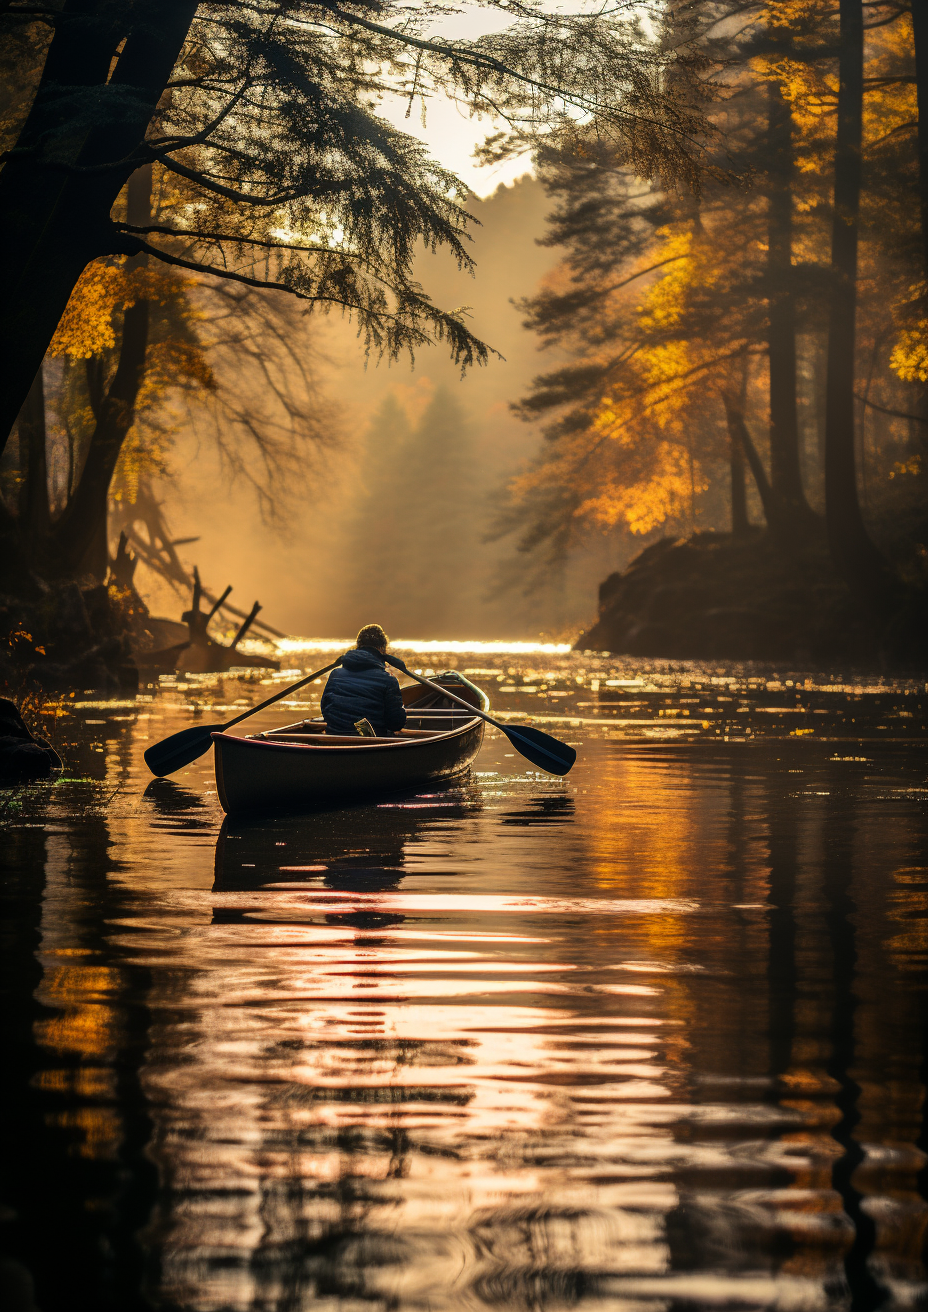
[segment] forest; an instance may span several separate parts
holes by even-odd
[[[631,569],[608,577],[600,589],[600,620],[583,640],[588,646],[665,656],[850,657],[921,663],[926,652],[928,367],[925,270],[928,211],[928,26],[923,5],[787,3],[768,5],[688,5],[678,11],[712,75],[715,99],[708,109],[707,156],[698,189],[669,188],[660,175],[644,180],[617,151],[599,141],[575,154],[540,149],[538,169],[553,203],[546,242],[567,252],[544,287],[524,304],[529,328],[567,359],[539,377],[517,406],[524,418],[545,425],[541,454],[511,487],[510,525],[521,534],[521,550],[556,560],[590,533],[606,531],[650,543]]]
[[[553,585],[611,559],[596,622],[575,638],[578,646],[647,656],[826,659],[921,666],[928,655],[928,399],[928,109],[928,16],[922,3],[622,4],[590,12],[488,3],[497,21],[466,36],[442,34],[441,8],[297,3],[145,3],[70,0],[45,6],[6,4],[0,14],[0,259],[3,263],[0,444],[0,656],[8,685],[131,687],[138,644],[153,641],[136,565],[185,587],[191,576],[165,500],[188,479],[190,441],[213,452],[217,499],[244,485],[266,524],[284,526],[325,509],[324,460],[346,440],[339,409],[353,385],[327,368],[326,347],[347,319],[370,366],[407,363],[435,372],[436,351],[469,374],[501,367],[492,329],[475,332],[466,307],[428,293],[435,251],[468,273],[475,225],[463,184],[384,112],[394,101],[417,113],[444,96],[493,126],[480,152],[487,163],[525,155],[546,193],[552,270],[518,306],[525,336],[549,355],[550,367],[516,379],[509,404],[538,439],[534,458],[491,470],[478,456],[494,443],[493,419],[481,416],[481,444],[453,386],[440,385],[417,418],[386,396],[352,438],[360,475],[339,513],[354,548],[332,580],[361,609],[385,605],[391,626],[453,631],[457,614],[472,624],[486,598],[534,596],[538,618]],[[489,557],[451,605],[440,574]]]

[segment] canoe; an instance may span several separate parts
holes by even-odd
[[[326,735],[321,716],[244,738],[225,732],[212,733],[218,798],[227,814],[310,810],[317,806],[387,792],[403,790],[454,777],[469,769],[483,742],[485,723],[432,690],[416,684],[401,690],[407,713],[407,727],[394,737],[369,738]],[[449,672],[435,679],[485,713],[490,707],[486,694],[461,676]]]

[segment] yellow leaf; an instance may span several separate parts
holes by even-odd
[[[118,307],[125,304],[126,280],[122,266],[98,259],[87,266],[76,285],[50,345],[49,352],[52,356],[68,355],[76,359],[88,359],[112,347],[116,343],[112,316]]]

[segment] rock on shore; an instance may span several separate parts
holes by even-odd
[[[60,757],[47,741],[34,735],[25,724],[15,704],[8,699],[0,697],[0,781],[6,782],[32,779],[47,778],[53,769],[61,768],[62,764]]]
[[[599,587],[599,620],[575,642],[575,650],[603,650],[620,654],[675,659],[746,659],[812,662],[839,659],[880,664],[924,666],[928,663],[928,625],[922,598],[913,598],[892,617],[877,622],[864,613],[832,569],[824,543],[805,546],[800,554],[777,548],[768,535],[758,530],[746,536],[707,532],[686,540],[664,539],[647,548],[624,571],[611,574]]]

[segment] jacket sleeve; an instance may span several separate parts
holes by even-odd
[[[388,730],[394,731],[405,726],[407,717],[398,682],[394,676],[387,675],[387,687],[384,694],[384,722]]]

